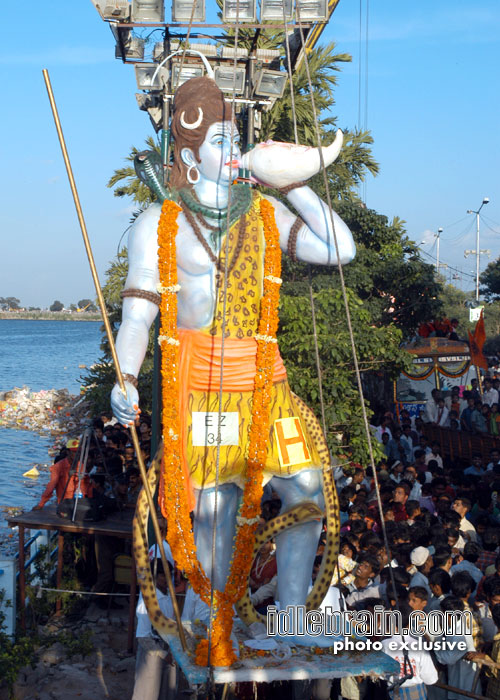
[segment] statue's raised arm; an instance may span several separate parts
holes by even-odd
[[[168,522],[168,537],[174,556],[203,602],[208,600],[204,583],[213,575],[220,597],[215,629],[232,617],[232,606],[244,593],[252,557],[251,544],[257,524],[263,485],[271,480],[286,513],[313,502],[314,518],[290,530],[280,529],[277,542],[278,594],[281,606],[305,603],[319,534],[323,507],[322,468],[329,455],[314,416],[291,391],[276,339],[282,249],[298,259],[321,264],[337,264],[335,235],[342,264],[350,261],[356,252],[349,229],[304,182],[321,169],[318,150],[277,143],[260,144],[242,158],[237,127],[231,120],[231,109],[218,87],[208,77],[186,81],[175,93],[171,126],[175,155],[165,204],[155,203],[136,219],[129,238],[129,271],[123,295],[123,320],[117,338],[117,353],[127,380],[127,398],[115,387],[111,398],[115,415],[123,424],[136,419],[140,399],[134,386],[145,355],[149,329],[161,305],[162,328],[159,340],[162,350],[164,468],[160,501]],[[233,184],[240,166],[249,167],[255,180],[280,189],[300,216],[291,213],[284,203],[244,184]],[[218,487],[218,512],[216,532],[216,561],[212,561],[213,502],[216,483]],[[342,140],[340,131],[333,145],[322,152],[326,166],[338,155]],[[330,585],[335,557],[330,557],[315,585]],[[334,487],[329,493],[326,510],[331,524],[335,506]],[[189,510],[195,503],[194,542],[190,545]],[[330,639],[300,637],[300,643],[331,644]],[[193,559],[196,550],[203,576]]]

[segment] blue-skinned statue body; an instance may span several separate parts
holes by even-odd
[[[179,378],[184,398],[180,404],[184,450],[195,496],[194,527],[198,559],[218,590],[223,590],[230,566],[238,509],[244,484],[255,360],[255,348],[263,281],[264,237],[259,205],[262,196],[273,205],[281,250],[303,261],[327,265],[337,264],[332,217],[341,263],[349,263],[356,251],[348,226],[303,182],[320,170],[318,150],[277,143],[260,144],[242,158],[238,131],[231,119],[230,105],[224,106],[222,93],[218,109],[209,110],[201,83],[191,92],[184,84],[176,94],[172,129],[175,140],[172,186],[182,207],[177,218],[176,252],[178,284],[178,326],[182,352],[191,352],[184,375]],[[286,372],[277,352],[270,409],[268,452],[263,477],[279,496],[283,513],[304,502],[313,502],[323,509],[322,470],[315,444],[298,410],[286,378]],[[137,378],[145,355],[150,327],[158,312],[158,224],[162,205],[155,203],[139,216],[131,230],[128,247],[129,269],[125,288],[122,323],[115,343],[122,372]],[[281,532],[276,539],[278,575],[277,597],[281,606],[305,604],[322,521],[315,520]],[[254,192],[238,199],[229,190],[241,164],[250,168],[254,179],[266,186],[285,189],[287,199],[301,219],[277,198]],[[125,425],[137,418],[140,399],[133,383],[126,381],[127,397],[116,384],[111,398],[114,415]],[[342,141],[340,132],[334,144],[322,152],[326,166],[335,160]],[[217,513],[214,562],[212,558],[216,465],[218,469]],[[226,240],[228,202],[230,213],[239,206],[243,211],[231,225]],[[222,396],[217,390],[221,369],[227,362],[229,377],[225,375]],[[222,401],[223,422],[217,447],[217,419]],[[189,99],[176,108],[175,103],[182,90]],[[202,357],[207,343],[213,354],[212,360]],[[223,359],[220,346],[223,332],[226,341]],[[315,636],[309,643],[317,645],[323,641]],[[302,636],[297,642],[308,643]]]

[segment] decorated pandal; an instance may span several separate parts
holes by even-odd
[[[152,489],[159,483],[159,500],[167,525],[167,539],[177,566],[186,575],[199,606],[206,611],[210,630],[191,620],[186,622],[185,648],[173,620],[167,620],[159,608],[147,553],[147,499],[139,497],[134,526],[134,548],[139,582],[152,623],[168,645],[191,685],[205,684],[211,672],[214,683],[370,675],[381,677],[396,673],[399,665],[379,651],[332,650],[332,637],[300,634],[298,629],[274,639],[261,639],[263,619],[248,598],[248,577],[257,549],[272,537],[277,541],[278,595],[282,607],[303,605],[316,610],[329,590],[337,560],[340,523],[328,449],[318,421],[304,403],[291,392],[277,345],[278,314],[282,249],[295,259],[329,265],[348,262],[356,254],[352,236],[345,224],[304,182],[321,169],[318,149],[269,142],[257,145],[245,162],[254,181],[279,190],[300,216],[293,214],[282,201],[233,182],[243,161],[230,107],[211,78],[194,78],[183,84],[175,93],[171,126],[174,143],[174,161],[167,190],[163,191],[142,153],[138,171],[159,199],[134,222],[129,239],[129,272],[124,292],[123,319],[115,346],[126,381],[127,397],[117,384],[112,393],[113,412],[124,425],[136,419],[139,403],[136,378],[143,362],[149,328],[160,308],[163,446],[148,475]],[[259,527],[263,486],[269,482],[281,501],[282,513],[263,527]],[[324,513],[327,521],[327,542],[319,574],[309,593],[311,574]],[[341,132],[331,148],[322,150],[326,167],[340,153]],[[231,202],[238,216],[231,216]]]

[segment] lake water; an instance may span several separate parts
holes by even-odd
[[[83,364],[88,367],[100,358],[100,322],[42,321],[0,320],[0,392],[17,387],[28,386],[32,391],[67,388],[71,393],[80,394],[79,379],[84,370],[78,367]],[[9,507],[22,507],[29,510],[36,503],[48,480],[49,466],[52,462],[47,451],[53,440],[30,432],[0,427],[0,510]],[[0,511],[0,553],[7,553],[12,549],[9,545],[9,533],[5,526],[4,514]],[[26,478],[21,475],[36,464],[41,474],[37,479]]]

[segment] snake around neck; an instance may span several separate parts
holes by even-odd
[[[180,200],[193,214],[210,219],[217,222],[216,226],[207,225],[209,229],[225,230],[227,226],[228,210],[229,208],[229,229],[242,216],[248,212],[252,201],[252,189],[246,184],[235,184],[230,186],[230,207],[219,209],[215,207],[209,207],[201,203],[192,187],[186,187],[177,191],[172,188],[167,188],[163,183],[163,167],[160,156],[156,151],[143,151],[135,155],[134,162],[134,167],[138,177],[150,190],[158,202],[162,203],[165,199]]]

